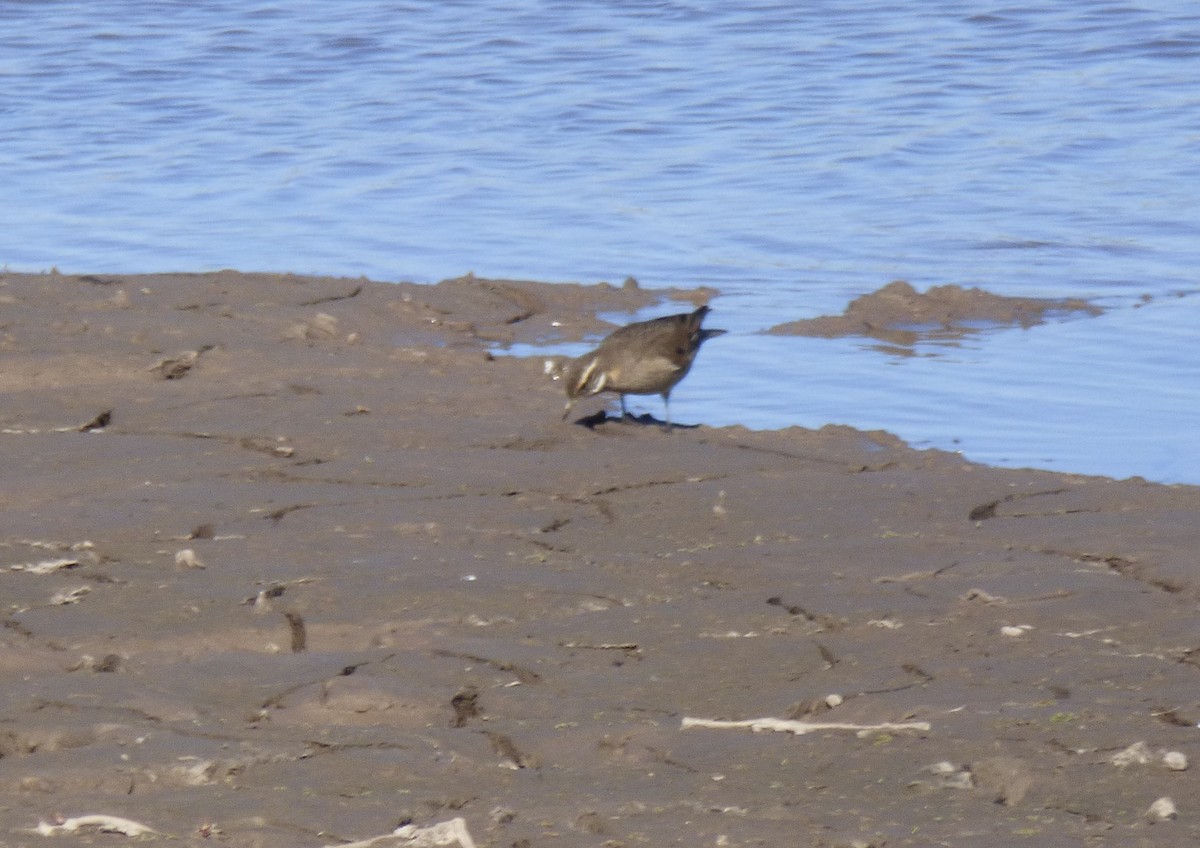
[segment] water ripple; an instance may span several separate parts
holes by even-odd
[[[0,3],[0,171],[11,199],[0,221],[0,261],[12,268],[98,272],[231,267],[430,280],[465,272],[577,281],[638,276],[645,284],[710,284],[723,290],[718,313],[732,329],[680,390],[680,415],[763,427],[840,421],[895,430],[916,443],[955,447],[987,460],[1200,481],[1188,441],[1196,397],[1193,296],[1170,296],[1191,289],[1200,254],[1200,217],[1193,186],[1200,167],[1200,101],[1191,70],[1200,46],[1200,15],[1110,2],[995,5],[726,3],[507,3],[301,2],[255,8],[222,0],[182,4]],[[1011,294],[1100,298],[1113,307],[1104,318],[982,336],[976,348],[896,359],[859,342],[768,338],[753,332],[787,318],[841,311],[847,301],[899,276],[921,286],[954,282]]]

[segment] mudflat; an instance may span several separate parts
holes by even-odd
[[[979,466],[950,453],[914,450],[887,434],[836,427],[759,432],[612,420],[600,413],[562,423],[563,387],[544,376],[542,359],[500,356],[495,345],[602,333],[596,313],[676,299],[684,312],[714,293],[460,278],[434,286],[226,272],[129,276],[0,275],[0,844],[145,844],[323,847],[393,834],[374,845],[587,846],[1193,845],[1200,837],[1200,633],[1197,624],[1200,488]]]

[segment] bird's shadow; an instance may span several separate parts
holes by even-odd
[[[648,413],[637,416],[632,414],[618,415],[611,415],[604,409],[590,415],[582,417],[574,421],[575,425],[584,427],[590,430],[595,430],[598,426],[609,423],[632,425],[645,427],[652,426],[669,431],[677,429],[696,429],[702,425],[696,424],[682,424],[675,422],[668,424]]]

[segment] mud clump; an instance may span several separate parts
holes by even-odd
[[[1048,316],[1081,313],[1093,316],[1103,313],[1101,308],[1083,299],[1050,299],[1002,296],[977,288],[965,288],[953,284],[933,287],[922,293],[905,281],[895,281],[874,292],[858,297],[850,303],[842,315],[798,320],[773,326],[766,332],[776,335],[798,335],[829,338],[848,336],[865,336],[894,344],[911,345],[924,340],[957,338],[993,327],[1031,327],[1044,322]]]

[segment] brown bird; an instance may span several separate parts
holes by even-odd
[[[659,394],[663,397],[666,414],[666,428],[670,429],[669,393],[688,373],[703,342],[727,331],[718,329],[704,329],[700,326],[710,307],[701,306],[693,312],[673,315],[627,325],[613,332],[593,351],[560,365],[568,399],[563,417],[564,421],[576,402],[583,397],[610,391],[619,394],[623,418],[626,414],[625,394]]]

